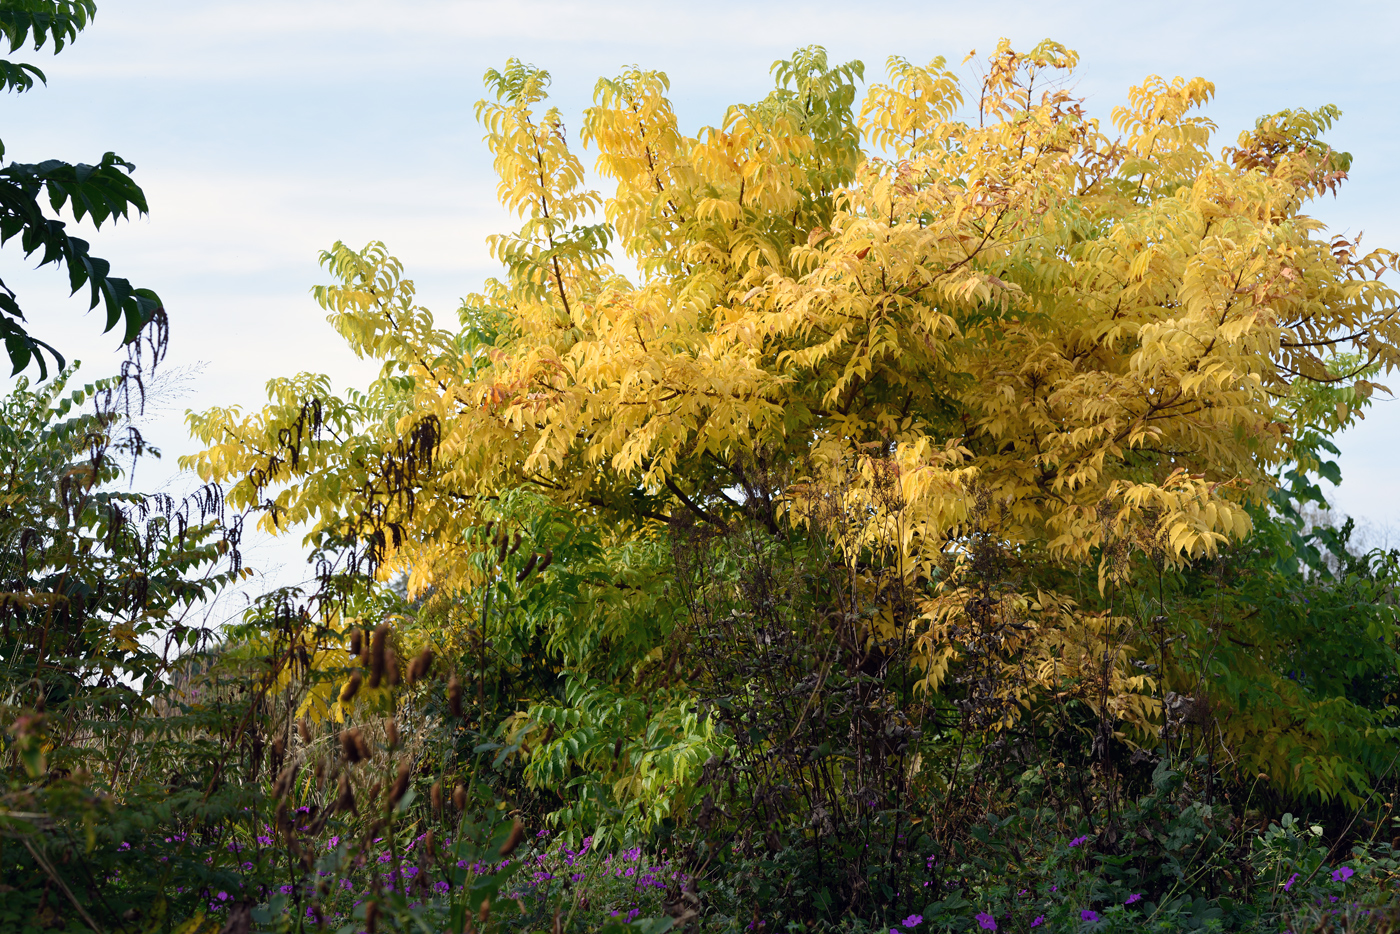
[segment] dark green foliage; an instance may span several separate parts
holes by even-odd
[[[90,254],[88,241],[69,235],[64,222],[47,216],[40,202],[41,196],[55,213],[67,207],[78,221],[89,218],[94,226],[148,210],[145,197],[130,175],[135,166],[108,151],[96,165],[49,160],[34,164],[12,163],[0,169],[0,245],[17,238],[25,257],[38,256],[39,265],[60,264],[65,269],[72,291],[89,288],[89,309],[104,305],[107,332],[123,322],[122,343],[132,346],[144,330],[153,324],[152,349],[157,358],[163,353],[165,316],[160,298],[151,290],[133,287],[127,279],[110,276],[110,263]],[[14,53],[32,37],[35,51],[50,43],[57,54],[96,16],[95,0],[3,0],[0,4],[0,31]],[[0,282],[0,333],[15,374],[24,370],[32,360],[39,366],[41,378],[47,378],[46,351],[62,369],[65,358],[51,345],[30,334],[16,293]],[[31,89],[35,80],[46,81],[43,72],[30,64],[0,61],[0,82],[6,90],[21,92]],[[6,153],[0,142],[0,158]]]

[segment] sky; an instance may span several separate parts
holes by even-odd
[[[891,53],[922,63],[939,54],[955,65],[970,51],[990,52],[1003,35],[1019,49],[1053,37],[1082,55],[1072,88],[1102,120],[1147,75],[1207,77],[1218,93],[1207,113],[1221,126],[1217,144],[1227,145],[1260,114],[1336,103],[1345,115],[1328,140],[1355,156],[1351,178],[1339,196],[1315,203],[1313,212],[1339,234],[1365,233],[1364,244],[1400,246],[1400,136],[1396,108],[1400,63],[1391,46],[1400,26],[1400,6],[1392,3],[1116,2],[780,2],[573,0],[100,0],[96,21],[62,55],[29,55],[49,75],[49,86],[0,100],[7,159],[96,161],[109,149],[135,164],[151,208],[150,216],[84,235],[120,276],[159,292],[171,317],[169,375],[143,426],[167,456],[142,482],[179,486],[174,457],[195,451],[182,426],[185,409],[260,405],[266,380],[300,371],[327,372],[337,387],[364,385],[376,369],[344,348],[308,292],[326,279],[317,254],[339,240],[357,248],[380,239],[405,263],[423,304],[449,323],[460,299],[495,272],[483,240],[512,224],[495,199],[495,179],[473,110],[485,71],[515,56],[552,72],[552,99],[575,132],[596,80],[634,64],[667,72],[683,130],[719,123],[728,104],[758,100],[771,88],[770,63],[807,44],[824,44],[834,61],[863,60],[868,81],[880,80]],[[116,334],[101,335],[100,311],[84,317],[85,302],[69,297],[55,268],[34,271],[12,245],[0,251],[0,278],[18,292],[35,334],[84,362],[83,377],[107,376],[120,365]],[[1400,525],[1400,487],[1392,481],[1400,450],[1400,402],[1380,401],[1362,424],[1339,437],[1344,484],[1331,492],[1336,506],[1381,534]],[[295,547],[258,545],[269,572],[296,573]]]

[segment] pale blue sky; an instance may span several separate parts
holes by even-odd
[[[449,321],[459,298],[492,272],[482,239],[508,222],[494,199],[494,178],[472,114],[484,71],[516,55],[554,74],[554,97],[572,130],[597,78],[633,63],[668,71],[679,118],[688,130],[720,120],[726,105],[765,95],[771,61],[809,43],[825,44],[834,60],[861,59],[877,81],[891,52],[922,62],[940,53],[956,64],[970,50],[990,51],[1002,35],[1023,49],[1048,36],[1081,52],[1076,89],[1103,118],[1145,74],[1204,76],[1215,82],[1222,145],[1266,111],[1335,102],[1346,114],[1330,139],[1355,155],[1353,178],[1339,198],[1318,203],[1315,212],[1339,232],[1365,231],[1367,244],[1400,246],[1397,112],[1400,64],[1394,53],[1400,7],[1392,3],[1118,2],[669,2],[509,0],[100,0],[97,22],[63,55],[33,58],[50,76],[49,87],[1,101],[8,158],[95,161],[108,148],[135,163],[152,208],[151,218],[94,235],[94,252],[113,261],[116,273],[161,292],[172,318],[171,364],[206,363],[201,375],[148,428],[171,456],[191,450],[179,418],[185,407],[259,403],[266,379],[300,370],[327,371],[339,385],[366,380],[372,370],[344,350],[307,293],[322,280],[315,255],[338,238],[356,246],[380,238],[404,260],[425,304]],[[1400,526],[1400,492],[1393,480],[1400,449],[1400,402],[1381,403],[1363,426],[1345,435],[1340,508],[1383,526]],[[17,290],[38,334],[84,360],[88,377],[116,367],[113,340],[64,293],[53,269],[34,274],[8,249],[0,252],[0,277]]]

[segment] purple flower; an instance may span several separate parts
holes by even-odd
[[[1038,915],[1032,922],[1030,926],[1032,928],[1038,927],[1044,923],[1045,919],[1044,915]]]
[[[1091,922],[1099,920],[1099,916],[1097,912],[1089,909],[1082,909],[1080,913],[1082,921]]]
[[[1086,834],[1072,839],[1068,845],[1071,848],[1077,847],[1088,842],[1090,838]]]
[[[1299,873],[1294,872],[1284,885],[1285,892],[1289,890],[1299,877]]]
[[[1350,877],[1354,875],[1354,870],[1346,865],[1332,872],[1332,880],[1340,882],[1346,882]]]
[[[1125,905],[1129,905],[1141,900],[1144,896],[1140,893],[1131,893],[1124,902]]]
[[[338,836],[332,836],[327,842],[327,849],[334,849],[339,843],[341,838]]]
[[[986,912],[976,914],[975,919],[980,927],[985,930],[993,931],[997,930],[997,925],[993,915]]]
[[[273,842],[272,838],[264,835],[260,835],[256,837],[259,845],[266,846],[271,846]]]
[[[922,915],[912,914],[900,923],[905,927],[917,927],[923,920]]]

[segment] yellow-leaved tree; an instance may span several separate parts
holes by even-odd
[[[547,72],[515,61],[485,77],[492,96],[478,105],[505,204],[523,223],[489,242],[505,272],[462,301],[457,328],[438,327],[385,247],[334,247],[322,256],[336,283],[314,290],[334,327],[358,354],[384,363],[369,389],[336,396],[323,376],[275,380],[262,412],[215,409],[189,418],[206,451],[185,461],[279,532],[305,521],[316,533],[370,544],[382,578],[406,573],[410,593],[468,593],[501,575],[506,548],[490,533],[509,491],[522,491],[611,548],[649,548],[680,523],[724,531],[743,521],[828,535],[857,577],[893,572],[915,598],[874,615],[863,637],[911,639],[922,691],[939,692],[965,656],[977,535],[1047,571],[998,590],[992,614],[1013,622],[988,664],[1011,665],[1005,719],[1069,682],[1123,740],[1153,736],[1162,719],[1160,678],[1141,667],[1142,621],[1112,599],[1133,567],[1181,568],[1245,538],[1281,467],[1297,459],[1296,383],[1341,382],[1364,401],[1374,387],[1362,377],[1400,363],[1399,295],[1381,278],[1396,256],[1327,237],[1306,206],[1344,181],[1350,158],[1322,142],[1336,109],[1273,114],[1219,149],[1201,109],[1215,90],[1208,81],[1149,77],[1101,122],[1065,89],[1078,56],[1051,41],[1019,54],[1003,40],[970,86],[938,59],[920,66],[896,57],[859,101],[860,63],[835,66],[815,47],[775,65],[776,90],[690,136],[678,126],[664,73],[634,69],[598,84],[580,136],[608,190],[596,192],[556,110],[546,108]],[[659,629],[610,677],[619,684],[665,655]],[[597,607],[615,582],[593,576],[574,597]],[[684,783],[700,752],[667,764],[661,785]],[[615,651],[617,635],[587,643],[585,654]],[[1088,590],[1059,586],[1088,568]]]

